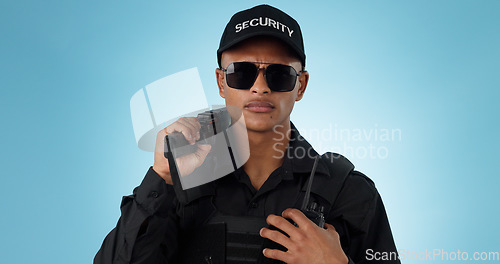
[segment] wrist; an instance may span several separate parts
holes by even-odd
[[[163,169],[156,167],[158,166],[153,165],[152,168],[157,175],[164,179],[167,184],[173,185],[173,184],[172,180],[170,176],[170,172],[169,171],[161,170]]]
[[[343,253],[341,258],[338,263],[344,264],[348,264],[349,262],[349,258],[344,254],[346,253]]]
[[[349,263],[349,259],[345,253],[343,252],[342,251],[342,255],[336,255],[329,257],[330,261],[326,262],[329,264],[347,264]]]

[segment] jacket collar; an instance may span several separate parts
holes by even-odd
[[[290,141],[286,151],[282,168],[282,172],[281,176],[283,180],[293,180],[295,175],[299,177],[309,177],[314,163],[315,157],[319,155],[309,143],[302,137],[297,129],[291,121],[291,132]],[[320,160],[317,166],[311,192],[318,194],[328,201],[332,201],[331,192],[324,186],[328,186],[328,181],[331,177],[329,170],[321,159]],[[188,203],[204,196],[215,195],[215,188],[214,181],[197,187],[186,190],[188,193]],[[233,173],[238,178],[238,172],[243,168],[239,168]],[[307,184],[306,183],[301,190],[305,192]]]
[[[318,162],[311,189],[311,193],[313,193],[320,196],[328,202],[329,206],[331,206],[337,195],[340,190],[344,178],[354,167],[349,161],[339,154],[331,153],[325,153]],[[284,164],[290,164],[293,171],[293,173],[300,175],[300,177],[308,177],[307,183],[303,185],[302,190],[304,192],[306,191],[311,171],[314,164],[315,157],[319,155],[305,139],[300,134],[294,125],[291,124],[291,138],[288,150],[289,155],[285,159]],[[306,150],[305,155],[303,150]]]
[[[283,167],[289,167],[293,173],[305,173],[310,174],[311,171],[314,164],[315,157],[319,155],[314,149],[307,141],[304,137],[301,136],[297,128],[291,122],[291,132],[290,141],[284,161]],[[328,168],[321,162],[319,162],[316,170],[316,174],[321,174],[329,176]]]

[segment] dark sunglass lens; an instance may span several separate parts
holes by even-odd
[[[292,91],[295,85],[297,77],[297,73],[293,67],[286,65],[276,64],[272,64],[267,67],[266,74],[266,78],[268,85],[271,90],[281,92],[285,92]]]
[[[226,74],[228,86],[233,88],[240,89],[247,89],[251,88],[256,78],[257,68],[254,64],[246,62],[236,62],[230,64],[227,68]]]

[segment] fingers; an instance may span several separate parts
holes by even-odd
[[[326,231],[327,231],[333,234],[336,238],[340,239],[340,237],[339,233],[338,233],[333,225],[326,223],[325,222]]]
[[[305,216],[299,209],[288,209],[282,212],[283,217],[270,214],[266,220],[269,224],[277,227],[286,232],[286,234],[266,228],[262,228],[260,232],[261,236],[283,246],[288,250],[283,250],[266,248],[262,251],[265,257],[282,261],[286,263],[347,263],[348,260],[342,250],[339,236],[332,224],[325,223],[325,229],[319,227]],[[286,217],[298,223],[298,227],[293,225],[284,218]]]
[[[271,214],[266,218],[266,222],[270,225],[274,226],[279,229],[281,230],[290,236],[295,232],[296,232],[296,227],[283,217]]]
[[[191,117],[184,117],[186,118],[181,118],[177,121],[188,128],[190,132],[190,136],[194,139],[196,140],[199,139],[199,131],[201,127],[201,126],[197,118]]]
[[[290,263],[291,262],[289,257],[286,252],[281,251],[279,250],[266,248],[266,249],[263,250],[263,253],[265,257],[282,261],[286,263]]]
[[[157,133],[157,134],[155,146],[155,152],[162,153],[164,152],[164,139],[167,134],[164,128]]]
[[[198,147],[197,151],[194,154],[198,161],[196,164],[197,167],[202,165],[201,164],[203,163],[211,149],[211,145],[203,145],[199,144]]]
[[[195,144],[196,140],[200,138],[200,133],[199,133],[201,126],[197,118],[193,117],[185,117],[181,118],[164,129],[167,134],[170,134],[175,132],[179,132],[183,134],[186,139],[190,144]]]
[[[175,122],[158,132],[157,134],[155,146],[155,152],[153,168],[168,184],[173,184],[170,174],[170,167],[167,160],[164,155],[165,136],[172,133],[177,132],[181,133],[186,140],[192,145],[200,138],[200,130],[201,126],[197,118],[193,117],[182,117]],[[176,159],[178,169],[180,175],[187,175],[193,172],[198,167],[201,165],[210,151],[211,147],[212,146],[202,145],[197,148],[196,152],[186,156],[179,160]]]
[[[307,218],[300,210],[292,208],[290,208],[283,211],[282,216],[285,218],[291,219],[294,222],[301,228],[306,229],[310,228],[315,225],[312,221]]]
[[[329,231],[335,231],[336,233],[336,230],[334,226],[330,224],[326,223],[323,225],[327,228],[325,229]]]
[[[206,157],[210,151],[211,149],[211,145],[201,145],[201,144],[197,146],[197,150],[193,153],[177,158],[176,161],[178,169],[180,176],[186,176],[190,174],[197,168],[202,165]]]
[[[272,230],[267,228],[262,228],[260,231],[260,236],[266,238],[267,238],[283,246],[288,249],[290,249],[292,245],[290,238],[289,238],[282,233],[276,230]]]

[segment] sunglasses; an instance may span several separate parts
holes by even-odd
[[[264,70],[264,76],[268,86],[272,91],[279,92],[288,92],[294,89],[297,79],[301,72],[298,73],[294,68],[288,65],[256,62],[257,63],[249,62],[234,62],[229,64],[226,69],[220,69],[226,73],[226,81],[229,87],[237,89],[250,89],[253,85],[257,77],[260,70]],[[255,64],[262,64],[269,65],[265,68],[260,68]]]

